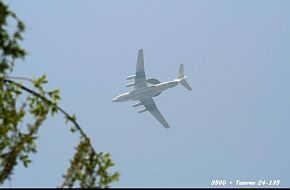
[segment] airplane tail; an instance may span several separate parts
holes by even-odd
[[[177,78],[178,82],[182,85],[187,89],[189,90],[193,90],[192,89],[187,81],[185,80],[186,76],[184,76],[184,69],[183,64],[180,64],[178,73]]]

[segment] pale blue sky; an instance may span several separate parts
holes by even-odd
[[[76,113],[79,122],[92,140],[96,150],[110,152],[116,165],[113,169],[121,172],[121,179],[112,187],[209,187],[212,179],[237,180],[281,179],[281,187],[290,187],[290,137],[290,10],[290,1],[240,1],[149,0],[137,1],[78,1],[74,0],[30,1],[8,0],[8,5],[26,22],[27,28],[23,45],[29,53],[25,62],[17,64],[14,75],[19,76],[37,77],[44,73],[48,76],[49,82],[47,90],[60,88],[62,99],[59,104],[71,113]],[[73,154],[77,141],[68,131],[69,126],[65,126],[61,115],[47,120],[39,133],[38,154],[32,156],[33,162],[28,170],[19,165],[14,172],[12,183],[13,187],[53,187],[59,185]],[[171,126],[169,130],[164,129],[149,113],[138,114],[136,109],[131,106],[134,102],[112,103],[112,98],[121,93],[127,91],[125,77],[134,73],[136,64],[137,52],[141,47],[144,51],[145,67],[147,78],[154,77],[162,81],[174,79],[180,63],[184,63],[186,76],[194,91],[188,91],[180,86],[166,91],[154,100]]]

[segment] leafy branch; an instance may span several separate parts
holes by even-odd
[[[97,153],[93,147],[89,138],[78,123],[75,116],[68,114],[68,112],[58,105],[58,100],[60,99],[59,90],[55,90],[46,92],[42,86],[47,83],[46,76],[44,75],[35,80],[24,77],[8,77],[12,73],[14,68],[16,59],[24,59],[26,55],[25,49],[21,47],[19,43],[23,40],[22,34],[25,30],[25,24],[0,0],[0,185],[12,176],[14,167],[18,164],[18,161],[22,162],[25,167],[28,167],[31,162],[29,154],[37,152],[37,146],[36,142],[38,131],[50,112],[52,116],[57,112],[61,112],[65,117],[66,122],[71,122],[73,126],[70,131],[80,133],[80,140],[66,173],[61,187],[73,187],[78,186],[83,188],[102,187],[108,187],[113,182],[119,180],[119,173],[115,171],[112,175],[109,170],[114,164],[108,153]],[[19,80],[31,82],[36,90],[29,88],[21,83],[14,81]],[[8,28],[8,22],[15,20],[16,25],[14,29]],[[25,118],[29,118],[30,122],[27,124],[25,130],[21,127]],[[20,97],[21,97],[25,91],[27,95],[24,102]]]
[[[39,93],[21,84],[9,79],[4,79],[4,82],[15,85],[34,96],[39,98],[48,105],[52,106],[53,110],[52,114],[59,111],[65,116],[66,120],[71,122],[74,124],[75,130],[79,132],[81,136],[81,139],[73,159],[71,161],[71,165],[68,170],[66,175],[63,175],[65,179],[61,187],[73,187],[75,182],[79,179],[81,187],[87,188],[98,187],[108,187],[109,184],[119,179],[119,174],[120,173],[116,172],[111,175],[107,172],[108,168],[114,165],[108,153],[97,153],[93,147],[91,143],[89,138],[78,123],[75,116],[69,114],[62,108],[55,103]],[[41,85],[41,83],[46,83],[45,76],[43,76],[35,81],[31,79],[23,77],[15,77],[18,79],[29,81],[33,81],[35,87],[39,88]],[[59,96],[57,95],[59,91],[53,91],[48,93],[50,97],[54,97],[54,100],[58,100]],[[100,176],[97,185],[96,182],[96,176]],[[39,125],[46,118],[42,118],[44,119],[38,121]],[[15,153],[11,155],[16,155]]]

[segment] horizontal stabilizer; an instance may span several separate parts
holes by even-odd
[[[192,90],[192,89],[188,83],[185,79],[184,79],[180,81],[180,84],[184,86],[186,89],[191,90]]]
[[[184,69],[183,64],[180,64],[178,73],[177,78],[178,79],[183,79],[184,77]]]

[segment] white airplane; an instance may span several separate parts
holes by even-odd
[[[133,107],[137,107],[143,105],[145,108],[138,111],[138,113],[149,111],[165,128],[169,128],[169,125],[160,112],[157,107],[153,99],[155,97],[161,94],[161,92],[168,89],[178,85],[179,84],[183,85],[186,89],[191,90],[192,89],[185,79],[184,73],[183,64],[180,65],[178,74],[176,79],[166,82],[160,83],[160,81],[156,79],[150,79],[146,80],[144,69],[144,65],[143,50],[141,49],[138,51],[137,64],[135,75],[129,76],[125,78],[128,80],[134,79],[134,82],[126,85],[126,87],[134,86],[134,90],[129,92],[124,93],[115,97],[112,102],[122,102],[131,100],[135,101],[139,101],[139,103],[134,104]]]

